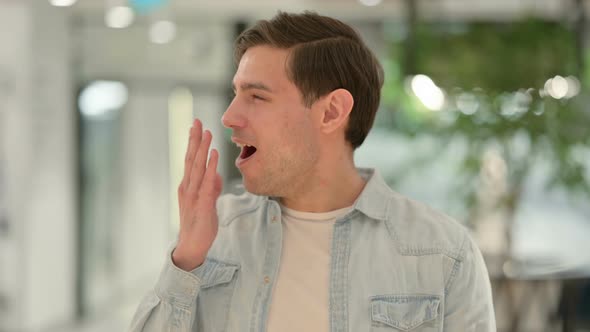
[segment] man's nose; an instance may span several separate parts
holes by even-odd
[[[225,127],[235,129],[244,128],[247,122],[235,98],[228,107],[222,117],[222,123]]]

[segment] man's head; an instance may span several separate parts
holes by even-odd
[[[255,46],[266,45],[276,48],[290,50],[290,54],[287,65],[287,75],[300,91],[305,105],[309,107],[321,97],[339,88],[345,89],[350,92],[354,100],[354,104],[346,132],[346,139],[354,150],[362,144],[372,126],[380,99],[380,92],[383,82],[383,71],[378,61],[355,30],[339,20],[309,12],[301,14],[280,13],[269,21],[261,20],[256,25],[242,33],[235,42],[234,59],[237,64],[248,49]]]
[[[263,20],[240,35],[235,43],[235,57],[238,67],[233,82],[236,95],[223,117],[224,125],[233,129],[233,140],[238,143],[256,147],[244,148],[236,163],[243,175],[246,188],[253,193],[283,197],[304,184],[305,179],[309,179],[334,167],[341,151],[347,151],[351,156],[353,150],[362,144],[373,123],[379,102],[382,83],[382,69],[374,56],[351,27],[335,19],[307,12],[302,14],[292,14],[280,13],[269,21]]]

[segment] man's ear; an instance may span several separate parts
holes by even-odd
[[[336,89],[324,97],[323,110],[321,124],[321,130],[325,133],[330,133],[341,127],[345,127],[348,121],[349,116],[354,104],[354,98],[348,90],[344,89]]]

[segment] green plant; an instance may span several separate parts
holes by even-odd
[[[481,178],[483,155],[490,146],[497,150],[505,162],[507,190],[498,202],[513,215],[519,203],[524,182],[531,167],[540,159],[550,161],[551,173],[547,185],[564,187],[568,193],[590,195],[589,161],[590,143],[590,112],[588,108],[588,95],[584,89],[575,91],[576,78],[557,78],[556,83],[568,83],[569,95],[564,94],[552,97],[549,93],[547,80],[558,75],[580,77],[584,87],[587,74],[575,72],[580,68],[574,35],[568,28],[558,23],[532,19],[503,24],[482,23],[464,24],[422,24],[415,27],[415,42],[392,43],[390,57],[384,61],[386,80],[383,90],[383,105],[391,112],[385,125],[399,133],[410,136],[429,135],[435,138],[439,149],[444,149],[450,141],[459,137],[468,144],[460,166],[453,175],[456,179],[456,188],[448,188],[471,210],[477,206],[477,191]],[[409,86],[407,74],[423,74],[429,76],[439,88],[446,91],[446,102],[441,111],[431,111],[419,100]],[[393,183],[437,155],[429,153],[419,154],[389,178]],[[404,61],[405,45],[415,45],[413,61]],[[412,64],[416,68],[408,68],[406,64]]]

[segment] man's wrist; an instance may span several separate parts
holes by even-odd
[[[172,261],[175,266],[185,271],[189,272],[193,270],[202,265],[205,259],[200,257],[194,257],[194,255],[190,256],[183,253],[183,251],[176,248],[172,253]]]

